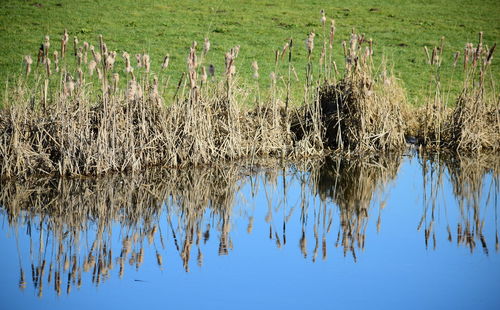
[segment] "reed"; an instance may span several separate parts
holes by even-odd
[[[460,152],[497,151],[500,146],[500,103],[488,78],[495,45],[491,48],[483,46],[482,35],[476,48],[468,44],[464,54],[464,89],[452,112],[448,109],[438,74],[443,58],[444,39],[431,52],[427,51],[429,65],[436,70],[435,95],[422,112],[416,113],[407,106],[404,90],[385,60],[376,65],[373,59],[373,41],[353,30],[349,40],[341,43],[345,69],[341,72],[333,59],[336,27],[333,20],[327,34],[326,15],[322,10],[320,22],[324,32],[321,36],[312,31],[306,38],[307,65],[301,104],[292,102],[291,87],[299,80],[293,61],[295,46],[292,38],[280,49],[276,50],[274,71],[270,73],[270,87],[263,93],[257,85],[256,95],[237,73],[239,45],[224,54],[225,66],[217,76],[214,65],[206,62],[211,43],[207,37],[201,47],[195,41],[189,49],[185,71],[174,87],[167,88],[171,77],[168,68],[171,57],[167,53],[159,69],[146,52],[135,54],[136,64],[132,64],[129,53],[123,51],[121,59],[115,51],[109,49],[103,37],[99,36],[97,48],[87,42],[81,44],[76,36],[73,41],[74,62],[65,58],[69,37],[66,29],[62,36],[60,50],[50,54],[51,45],[49,35],[44,38],[38,60],[41,65],[33,69],[31,55],[24,58],[26,68],[16,84],[7,88],[0,114],[0,178],[25,178],[31,175],[59,175],[63,176],[98,175],[114,171],[139,171],[151,166],[176,167],[205,165],[225,161],[272,156],[278,158],[295,159],[327,154],[333,151],[356,153],[400,151],[406,147],[405,137],[414,135],[426,146],[453,149]],[[252,65],[255,80],[261,75],[256,60]],[[315,51],[315,41],[323,38],[322,49]],[[87,60],[88,49],[93,55]],[[459,57],[455,54],[455,66]]]
[[[449,82],[442,80],[440,72],[443,59],[444,37],[442,37],[439,46],[434,47],[432,55],[426,50],[431,76],[429,88],[429,93],[425,107],[415,114],[418,119],[415,123],[418,127],[418,134],[420,143],[431,149],[443,149],[452,150],[459,153],[498,152],[500,148],[500,104],[493,75],[491,69],[491,64],[496,46],[496,42],[490,49],[483,41],[483,33],[479,32],[477,44],[467,43],[463,51],[463,65],[458,67],[461,52],[454,52],[452,64],[454,74],[457,67],[462,68],[462,72],[459,72],[459,78],[455,81],[455,73]],[[462,83],[462,90],[458,98],[450,98],[449,89],[456,83]]]

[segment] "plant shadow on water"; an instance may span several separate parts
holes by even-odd
[[[480,245],[486,255],[497,255],[499,248],[496,213],[498,205],[500,160],[496,157],[465,158],[422,153],[403,156],[399,154],[358,159],[334,157],[285,164],[272,160],[250,165],[231,163],[223,166],[189,169],[149,170],[131,177],[118,174],[97,178],[69,179],[38,179],[19,182],[5,181],[0,190],[0,216],[9,223],[2,230],[10,231],[15,238],[19,263],[18,287],[22,290],[33,289],[40,298],[49,287],[50,294],[70,294],[73,289],[90,284],[98,286],[114,276],[122,278],[128,268],[139,270],[145,263],[145,255],[149,254],[158,266],[162,271],[167,261],[180,259],[183,269],[188,273],[194,263],[202,267],[208,244],[214,243],[219,255],[231,255],[235,246],[233,235],[243,229],[249,234],[257,228],[252,238],[266,237],[273,240],[278,248],[295,247],[309,261],[316,262],[319,254],[326,262],[331,247],[339,248],[356,263],[365,246],[370,225],[380,232],[390,183],[395,183],[403,165],[421,171],[423,189],[419,194],[423,207],[420,219],[415,219],[416,227],[424,236],[425,247],[437,250],[437,231],[446,231],[448,240],[473,251]],[[447,215],[457,214],[457,224],[438,220],[443,208]],[[266,209],[267,202],[267,211],[262,222],[255,221],[257,209]],[[447,191],[452,191],[455,204],[444,203]],[[495,230],[485,235],[483,227],[493,225]],[[495,240],[494,252],[487,244]],[[235,224],[245,221],[245,228]]]

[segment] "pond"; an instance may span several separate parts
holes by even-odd
[[[408,154],[345,159],[332,157],[294,163],[267,161],[183,170],[155,169],[132,176],[117,175],[73,180],[49,179],[0,183],[0,245],[3,249],[0,258],[0,309],[12,309],[166,308],[181,309],[323,309],[327,308],[414,309],[437,308],[464,309],[492,309],[500,306],[500,264],[498,230],[498,216],[500,188],[500,159],[496,157],[461,158],[437,154],[425,155],[409,152]]]

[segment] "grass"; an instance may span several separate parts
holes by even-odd
[[[453,62],[453,52],[463,50],[464,42],[476,42],[477,32],[484,31],[486,44],[500,41],[500,8],[496,1],[343,1],[327,3],[320,1],[235,1],[208,0],[201,3],[197,1],[170,1],[166,2],[147,0],[139,2],[130,0],[116,1],[83,0],[79,1],[16,1],[4,0],[0,5],[0,41],[4,43],[0,47],[0,84],[22,72],[22,57],[29,54],[36,56],[36,47],[41,44],[45,35],[59,39],[64,28],[68,29],[71,43],[75,34],[82,41],[96,42],[98,34],[103,35],[111,50],[116,50],[121,54],[123,47],[132,55],[139,53],[148,53],[155,62],[152,67],[157,69],[166,53],[171,54],[171,69],[179,76],[185,69],[185,54],[194,39],[202,43],[205,37],[210,37],[213,52],[207,60],[220,72],[223,67],[223,53],[236,45],[241,45],[238,68],[243,78],[250,79],[252,74],[251,64],[253,60],[258,60],[262,78],[261,85],[269,85],[269,73],[274,71],[274,51],[292,37],[297,44],[295,61],[298,74],[303,78],[307,64],[305,48],[303,42],[310,31],[315,31],[321,41],[322,32],[319,10],[324,8],[328,19],[335,18],[338,31],[336,48],[340,47],[341,40],[348,40],[352,28],[373,38],[377,61],[385,54],[393,64],[395,75],[403,81],[411,103],[423,104],[430,73],[426,65],[424,47],[438,45],[441,37],[445,36],[444,64]],[[441,72],[443,79],[451,77],[452,70],[445,66]],[[500,73],[498,65],[494,64],[492,68],[494,78],[498,80]],[[453,85],[451,90],[457,95],[461,87]],[[316,48],[314,58],[319,59],[320,48]]]

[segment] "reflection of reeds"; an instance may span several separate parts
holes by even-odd
[[[236,165],[215,169],[181,171],[175,170],[148,173],[128,178],[118,175],[111,175],[105,178],[73,180],[38,179],[32,182],[17,183],[11,182],[3,183],[0,195],[0,204],[7,211],[9,223],[16,226],[27,225],[31,242],[39,242],[38,253],[32,253],[32,282],[41,297],[44,283],[53,282],[54,290],[60,295],[64,289],[68,294],[73,286],[80,287],[82,280],[82,272],[90,274],[93,284],[98,285],[109,277],[111,272],[117,264],[120,278],[124,275],[126,263],[138,269],[143,263],[146,242],[155,246],[158,241],[164,248],[162,230],[166,232],[170,228],[185,269],[189,271],[190,252],[194,243],[198,244],[202,236],[202,221],[208,208],[214,217],[220,219],[220,226],[216,226],[220,233],[221,254],[227,254],[233,245],[230,236],[230,215],[240,171]],[[113,256],[111,224],[118,221],[124,230],[121,251]],[[159,218],[164,211],[166,207],[168,227],[159,228]],[[81,239],[92,229],[96,232],[94,240],[89,244]],[[19,287],[24,288],[27,283],[21,266]],[[163,268],[163,257],[157,249],[156,260],[159,267]],[[34,235],[33,222],[39,227],[39,235]],[[199,247],[197,259],[200,265],[203,256]],[[204,235],[208,240],[210,225]]]
[[[325,260],[332,253],[331,248],[335,246],[357,259],[357,252],[364,250],[369,217],[380,202],[376,229],[380,231],[381,213],[385,203],[378,195],[397,173],[402,158],[397,154],[377,157],[353,158],[332,157],[298,163],[282,169],[276,160],[248,166],[234,164],[196,169],[151,170],[134,176],[110,175],[102,178],[62,179],[41,179],[1,183],[0,204],[16,233],[26,230],[30,243],[30,261],[27,269],[19,250],[20,273],[18,285],[22,289],[27,285],[31,269],[31,282],[41,297],[45,287],[53,287],[58,294],[80,287],[84,281],[90,281],[97,286],[116,273],[121,279],[129,268],[139,269],[145,263],[148,247],[152,249],[153,259],[160,269],[169,267],[164,258],[167,240],[171,243],[185,270],[189,271],[194,261],[202,267],[207,242],[217,242],[216,255],[228,255],[233,247],[232,230],[234,205],[242,193],[238,190],[249,182],[252,197],[259,191],[268,200],[267,213],[263,219],[270,232],[266,234],[278,248],[298,245],[300,253],[314,262],[321,257]],[[473,249],[480,242],[486,250],[486,241],[482,234],[481,202],[482,176],[489,171],[495,171],[497,179],[499,163],[493,157],[489,159],[471,160],[460,158],[456,161],[432,162],[432,182],[427,181],[430,188],[429,206],[424,215],[426,243],[436,241],[434,217],[437,204],[430,204],[439,194],[440,186],[447,166],[456,195],[461,203],[461,219],[457,226],[457,238],[452,236],[453,229],[448,226],[448,238]],[[244,216],[248,217],[247,233],[251,233],[255,223],[253,211],[242,209]],[[300,232],[296,240],[287,240],[287,228],[296,224]],[[112,224],[119,224],[121,228],[119,244],[113,243]],[[431,174],[428,166],[423,166],[424,175],[427,179]],[[300,191],[295,201],[291,192]],[[498,183],[492,192],[498,192]]]
[[[364,249],[364,244],[366,237],[366,230],[369,217],[369,209],[375,201],[374,195],[382,190],[387,183],[395,178],[399,168],[401,157],[397,154],[381,157],[365,159],[328,158],[320,169],[316,170],[317,176],[315,177],[317,190],[322,199],[330,199],[337,204],[340,212],[340,224],[339,231],[340,241],[344,249],[344,254],[350,251],[355,255],[355,247],[356,243],[360,249]]]
[[[436,246],[436,220],[442,192],[442,185],[445,177],[448,176],[453,187],[453,194],[457,201],[460,213],[460,217],[457,221],[456,235],[455,239],[458,245],[463,245],[469,248],[471,252],[475,249],[479,242],[487,255],[489,251],[483,231],[486,208],[491,204],[496,205],[498,192],[500,191],[500,163],[496,155],[484,155],[472,157],[465,157],[447,154],[435,154],[431,157],[424,153],[421,156],[421,161],[424,186],[424,211],[418,229],[425,225],[424,233],[426,248],[432,239],[434,250]],[[447,224],[447,240],[453,243],[453,234],[449,224]],[[498,250],[498,236],[495,241],[495,246]],[[486,174],[491,175],[490,179],[485,179]],[[486,184],[486,180],[491,183]],[[485,190],[487,194],[484,198]]]

